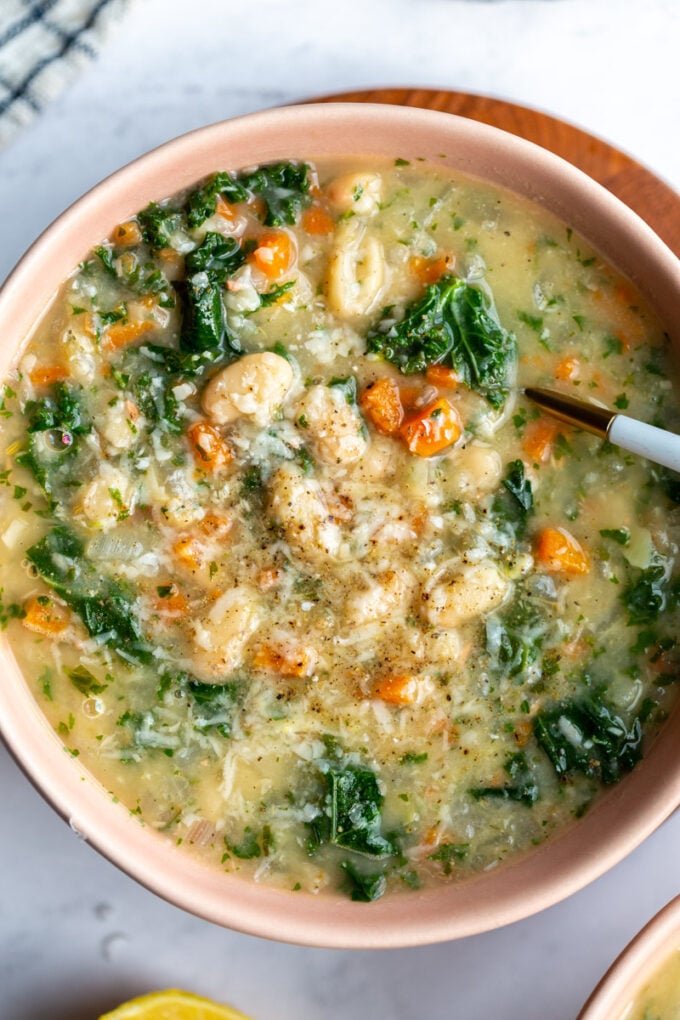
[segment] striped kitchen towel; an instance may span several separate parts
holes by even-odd
[[[56,97],[82,66],[95,56],[104,37],[131,0],[0,0],[0,146],[6,143],[20,127],[28,123],[52,99]]]

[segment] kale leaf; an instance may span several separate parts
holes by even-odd
[[[149,423],[173,434],[180,434],[183,430],[182,423],[178,416],[178,404],[170,385],[157,374],[145,370],[138,373],[130,385],[130,389],[138,406]]]
[[[600,688],[582,698],[562,702],[538,714],[534,721],[534,733],[539,744],[547,754],[558,776],[564,776],[577,771],[608,784],[618,782],[624,772],[632,770],[641,756],[642,727],[637,717],[628,724],[604,698]]]
[[[434,852],[428,856],[428,860],[435,861],[441,863],[443,872],[447,875],[451,874],[454,863],[460,863],[466,858],[470,845],[469,843],[460,843],[458,844],[445,842],[440,844]]]
[[[186,256],[187,280],[177,286],[183,300],[183,313],[180,340],[180,349],[192,352],[214,352],[228,350],[234,353],[241,353],[241,344],[229,329],[222,294],[225,280],[245,262],[245,254],[233,238],[226,239],[215,233],[208,233],[200,246]]]
[[[226,172],[219,172],[211,177],[208,181],[190,193],[185,204],[185,212],[189,226],[193,228],[200,226],[204,221],[214,215],[218,196],[223,196],[229,203],[237,203],[247,200],[248,193],[235,177]]]
[[[471,795],[477,800],[490,797],[498,799],[511,800],[523,803],[528,806],[532,806],[540,797],[539,788],[532,774],[527,761],[526,756],[523,752],[517,752],[508,756],[504,764],[504,770],[512,781],[511,785],[482,787],[474,788],[470,790]]]
[[[518,542],[525,536],[529,518],[534,510],[533,494],[530,480],[526,478],[524,464],[520,459],[508,463],[505,476],[502,481],[502,488],[496,493],[492,506],[492,513],[496,526],[502,530],[509,530],[511,537]]]
[[[325,767],[322,776],[324,792],[320,813],[309,825],[310,835],[307,848],[311,854],[324,843],[330,843],[366,856],[382,858],[395,854],[395,844],[381,834],[381,808],[384,798],[380,792],[376,776],[372,770],[353,765],[342,766],[333,764]]]
[[[265,165],[250,173],[239,175],[238,183],[249,192],[262,198],[265,205],[264,223],[268,226],[294,225],[303,209],[310,201],[309,191],[311,183],[309,166],[305,163],[281,162],[275,164]]]
[[[392,307],[385,309],[381,319],[367,334],[368,353],[378,353],[394,364],[405,374],[424,372],[430,364],[443,364],[453,368],[467,386],[484,396],[494,408],[502,407],[509,393],[516,359],[516,340],[497,322],[491,301],[482,290],[450,275],[445,275],[427,288],[424,295],[408,307],[402,319],[395,323]]]
[[[340,861],[340,867],[348,877],[348,890],[352,900],[356,902],[373,902],[382,896],[386,889],[386,879],[383,873],[365,873],[357,868],[355,864],[349,860]]]
[[[490,657],[493,670],[502,677],[512,678],[519,677],[524,678],[527,671],[539,661],[548,625],[545,616],[527,595],[523,594],[518,596],[507,609],[490,617],[486,626],[486,650]]]
[[[26,556],[45,582],[80,616],[89,634],[114,650],[127,661],[146,663],[152,662],[152,651],[142,634],[133,610],[133,601],[128,591],[118,582],[105,576],[84,557],[83,544],[73,531],[64,526],[56,526],[37,543],[28,549]]]
[[[181,211],[171,207],[152,202],[143,210],[139,213],[137,218],[141,227],[144,240],[154,249],[159,250],[171,246],[173,235],[184,227],[183,217]]]
[[[200,246],[187,254],[185,260],[185,264],[187,276],[202,272],[206,273],[211,281],[223,286],[227,278],[235,273],[245,261],[246,255],[237,241],[233,238],[226,238],[216,232],[208,232]]]
[[[192,701],[194,726],[202,732],[215,729],[224,737],[229,737],[232,731],[234,711],[236,707],[240,691],[240,685],[235,682],[223,684],[215,684],[203,683],[195,679],[187,681],[187,688]]]
[[[38,401],[27,401],[25,412],[29,421],[27,432],[32,433],[55,429],[68,436],[81,435],[90,431],[91,425],[84,414],[79,389],[58,381],[52,388],[51,394]],[[68,441],[64,445],[71,445]]]
[[[73,485],[78,471],[78,459],[73,456],[79,449],[79,438],[91,430],[91,424],[84,413],[79,389],[60,382],[53,386],[49,395],[38,401],[27,401],[25,412],[28,418],[28,447],[16,456],[16,462],[30,471],[49,497],[59,485],[68,486]]]
[[[628,625],[648,625],[656,621],[667,605],[671,589],[667,567],[663,563],[657,562],[643,570],[636,572],[637,576],[626,588],[621,596],[628,614]]]

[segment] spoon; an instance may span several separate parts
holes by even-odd
[[[526,387],[523,393],[544,410],[559,420],[597,435],[625,449],[680,473],[680,436],[660,428],[645,423],[602,406],[566,395],[554,390],[535,387]]]

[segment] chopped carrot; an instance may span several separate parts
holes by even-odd
[[[410,259],[409,266],[411,270],[421,283],[425,285],[429,285],[434,283],[444,275],[452,270],[455,264],[455,256],[450,253],[445,253],[434,258],[425,258],[421,256],[415,256]]]
[[[382,678],[373,689],[373,696],[389,704],[400,705],[412,704],[416,699],[418,683],[417,678],[407,674],[391,674]]]
[[[456,442],[462,433],[462,422],[458,411],[444,397],[437,400],[406,420],[400,428],[399,432],[411,453],[423,457],[429,457],[441,451]]]
[[[322,206],[314,205],[306,209],[302,217],[301,224],[304,231],[311,235],[326,235],[333,232],[335,226],[335,222],[329,213]]]
[[[524,719],[517,722],[514,731],[514,737],[516,744],[520,747],[526,746],[533,731],[532,722],[528,719]]]
[[[561,430],[559,424],[555,421],[546,417],[541,417],[527,424],[522,441],[522,448],[528,459],[533,463],[546,463],[552,455],[554,443]]]
[[[300,678],[310,676],[316,664],[316,655],[312,649],[291,641],[287,641],[279,644],[266,644],[259,647],[253,658],[253,664],[256,668],[283,676]]]
[[[131,220],[118,225],[113,232],[112,239],[113,243],[118,246],[130,246],[140,244],[142,240],[142,233],[137,221]]]
[[[572,355],[566,355],[557,365],[555,371],[555,376],[558,380],[565,381],[573,381],[579,377],[581,367],[579,359]]]
[[[102,343],[104,347],[110,350],[115,350],[125,346],[137,340],[147,332],[154,328],[154,323],[145,319],[144,321],[132,321],[115,323],[108,328],[103,337]]]
[[[157,586],[157,597],[155,601],[156,609],[161,612],[170,613],[184,613],[188,610],[189,604],[187,596],[181,592],[178,585],[173,581],[169,581]]]
[[[294,257],[293,243],[289,234],[283,230],[267,232],[259,238],[257,247],[248,258],[269,279],[274,280],[278,279],[286,273],[292,264]]]
[[[419,508],[415,513],[411,521],[413,529],[417,536],[422,536],[429,521],[430,515],[425,504],[421,504]]]
[[[350,497],[336,492],[335,490],[324,491],[326,506],[328,510],[329,518],[339,522],[347,522],[351,520],[354,514],[354,506]]]
[[[195,460],[202,470],[209,472],[217,471],[226,466],[233,459],[229,446],[216,429],[206,421],[198,421],[187,430],[187,437],[191,445]]]
[[[537,558],[544,568],[553,572],[571,575],[580,575],[588,573],[590,567],[589,560],[587,555],[575,537],[564,528],[546,528],[539,534],[536,547],[536,554]]]
[[[232,524],[232,520],[228,516],[209,511],[205,515],[199,523],[199,527],[202,533],[208,537],[221,537],[225,535],[231,530]]]
[[[413,412],[417,410],[418,406],[418,401],[423,397],[423,390],[422,386],[408,385],[400,385],[399,390],[400,398],[405,412]]]
[[[174,543],[173,550],[174,554],[179,561],[186,567],[193,571],[198,571],[204,562],[203,552],[196,538],[189,536],[183,536]]]
[[[69,623],[69,616],[66,609],[54,601],[51,597],[44,595],[29,597],[24,607],[25,614],[21,621],[24,627],[42,636],[49,637],[56,637],[65,631]]]
[[[261,591],[270,591],[278,586],[281,579],[281,571],[275,567],[268,567],[261,570],[257,577],[257,584]]]
[[[215,213],[225,219],[230,221],[234,219],[235,215],[234,207],[225,200],[222,196],[217,196]]]
[[[97,339],[97,330],[94,315],[88,312],[82,317],[82,327],[85,334],[92,339]]]
[[[458,374],[455,370],[439,364],[434,364],[427,367],[425,375],[426,381],[432,385],[442,388],[454,388],[458,386],[460,382],[460,378]]]
[[[37,387],[48,386],[68,378],[68,372],[64,367],[56,365],[47,365],[45,366],[39,366],[35,368],[29,373],[29,377],[32,384]]]
[[[361,395],[359,402],[362,410],[378,431],[389,435],[397,432],[403,420],[404,412],[399,388],[393,380],[387,377],[383,377],[368,385]]]

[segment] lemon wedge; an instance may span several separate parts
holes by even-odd
[[[151,993],[131,1000],[99,1018],[99,1020],[250,1020],[244,1014],[232,1008],[195,995],[187,992],[172,989]]]

